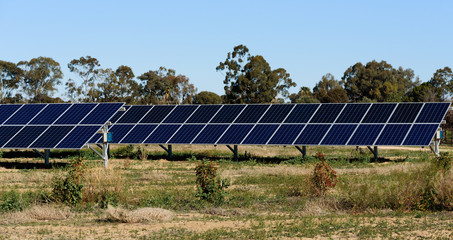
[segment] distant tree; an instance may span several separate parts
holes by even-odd
[[[27,95],[29,101],[36,102],[40,102],[44,99],[51,97],[52,93],[56,90],[56,85],[60,84],[63,77],[63,74],[60,67],[60,64],[51,58],[45,57],[37,57],[39,58],[34,58],[29,61],[21,61],[16,65],[23,70],[21,83],[23,92]]]
[[[310,88],[306,87],[301,87],[298,93],[296,94],[291,94],[289,97],[291,103],[319,103],[320,101],[314,97],[313,93],[311,92]]]
[[[22,74],[22,70],[14,63],[0,60],[0,103],[4,103],[8,102],[7,99],[9,99],[13,98],[14,90],[18,89]]]
[[[142,102],[147,104],[168,103],[192,103],[193,97],[196,93],[196,89],[193,84],[189,83],[189,78],[183,75],[176,75],[175,70],[171,69],[167,69],[164,67],[160,67],[159,70],[153,71],[149,71],[139,76],[138,79],[142,81],[140,94]]]
[[[285,97],[289,96],[288,89],[296,85],[291,79],[289,73],[287,73],[285,69],[281,68],[274,70],[273,71],[263,56],[258,55],[254,56],[249,53],[249,49],[243,45],[239,45],[234,48],[233,53],[228,53],[225,62],[220,62],[216,69],[218,71],[225,71],[224,85],[225,93],[227,103],[267,103],[271,102],[278,97],[278,93]]]
[[[413,87],[407,94],[405,101],[412,102],[437,102],[442,100],[436,95],[436,91],[434,87],[429,82],[425,82],[420,85]]]
[[[384,61],[378,62],[373,60],[365,65],[361,63],[357,63],[346,70],[342,79],[345,89],[350,100],[356,102],[361,101],[365,98],[381,102],[390,101],[401,101],[409,90],[418,84],[418,79],[414,80],[414,74],[413,70],[400,67],[396,69],[391,65]]]
[[[132,70],[129,66],[121,65],[116,69],[115,74],[117,80],[118,86],[118,93],[117,93],[120,101],[125,101],[130,102],[131,100],[134,96],[133,96],[137,90],[137,82],[134,80],[135,76]]]
[[[194,96],[194,100],[193,103],[198,104],[220,104],[222,101],[221,97],[215,93],[214,92],[206,91],[202,91]]]
[[[120,86],[117,78],[114,71],[112,69],[108,68],[106,69],[99,69],[99,73],[97,77],[98,79],[95,90],[92,95],[94,101],[101,102],[113,102],[117,101],[121,98],[119,92]]]
[[[346,90],[343,87],[340,81],[336,80],[332,74],[329,73],[321,77],[321,81],[317,83],[313,89],[314,97],[323,103],[341,103],[348,102],[348,98]]]
[[[79,101],[89,102],[93,102],[97,94],[96,89],[96,83],[101,74],[103,74],[102,69],[100,69],[100,65],[98,60],[89,56],[84,57],[80,57],[79,59],[73,59],[68,65],[69,70],[74,73],[78,74],[82,81],[81,85],[78,86],[75,81],[71,79],[66,83],[66,87],[67,91],[71,97],[75,97]]]
[[[441,69],[437,69],[433,76],[428,83],[431,85],[434,91],[436,98],[440,99],[442,101],[446,100],[449,96],[450,95],[451,97],[453,90],[453,73],[450,67],[445,67]]]

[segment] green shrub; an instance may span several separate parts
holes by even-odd
[[[70,205],[77,205],[82,201],[83,183],[84,163],[82,158],[78,158],[71,161],[71,165],[65,177],[56,177],[53,179],[52,186],[51,199],[57,202],[61,202]]]
[[[202,160],[195,169],[196,175],[197,192],[196,196],[202,200],[206,200],[215,204],[220,204],[224,202],[227,194],[228,193],[224,190],[229,187],[229,179],[220,179],[217,175],[217,167],[213,164],[212,160],[208,163]]]
[[[143,161],[147,160],[148,158],[148,152],[144,146],[139,145],[136,150],[134,158],[137,158]]]
[[[18,211],[23,210],[24,206],[25,205],[21,195],[18,191],[14,190],[11,190],[11,191],[3,193],[0,198],[0,211],[4,212],[13,211]]]
[[[134,159],[135,155],[136,157],[136,153],[134,150],[134,145],[130,144],[130,145],[123,146],[118,148],[111,152],[112,157],[119,158],[127,158]]]
[[[315,193],[317,195],[324,195],[326,191],[330,188],[334,188],[337,183],[337,176],[336,171],[334,171],[326,161],[325,156],[321,153],[317,153],[316,157],[319,161],[320,162],[316,163],[312,177],[312,183],[314,187]]]

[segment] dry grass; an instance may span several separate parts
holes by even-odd
[[[107,215],[107,220],[112,221],[126,223],[141,223],[145,222],[164,221],[169,221],[173,219],[175,215],[174,213],[168,210],[159,208],[141,208],[134,210],[130,211],[125,209],[112,207],[113,206],[108,206],[108,208],[104,211]]]
[[[21,223],[30,222],[38,220],[61,220],[70,219],[73,215],[68,207],[57,206],[53,205],[37,205],[19,212],[15,212],[5,213],[0,216],[0,223],[4,224],[17,223]]]
[[[99,197],[104,195],[108,193],[117,193],[118,195],[123,192],[125,185],[125,179],[121,173],[121,171],[116,169],[106,169],[102,167],[93,168],[87,169],[85,177],[83,192],[83,200],[87,202],[93,201],[93,202],[97,201]]]

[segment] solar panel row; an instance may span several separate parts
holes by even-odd
[[[444,103],[366,103],[362,104],[281,104],[273,105],[269,104],[251,105],[181,105],[129,106],[126,112],[118,112],[111,120],[114,124],[109,131],[113,133],[113,143],[135,144],[142,143],[175,144],[225,144],[292,145],[429,145],[450,104]],[[100,136],[95,136],[89,142],[100,142]]]
[[[4,148],[25,149],[30,148],[35,149],[81,149],[96,133],[119,109],[125,103],[98,103],[76,104],[66,104],[6,104],[0,105],[0,148]]]

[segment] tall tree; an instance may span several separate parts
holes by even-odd
[[[315,86],[313,90],[314,96],[316,98],[323,103],[341,103],[348,102],[348,98],[347,93],[344,89],[340,81],[336,80],[332,74],[328,73],[322,77],[320,81]]]
[[[129,66],[121,65],[116,69],[115,73],[116,79],[117,77],[118,89],[118,93],[117,93],[120,99],[118,100],[122,101],[126,101],[126,99],[131,98],[134,93],[136,89],[136,81],[134,80],[135,76],[132,70]]]
[[[234,48],[232,53],[228,53],[225,62],[220,62],[216,69],[218,71],[225,71],[224,87],[225,91],[226,101],[229,103],[269,103],[276,99],[280,93],[284,97],[288,96],[288,89],[296,85],[292,80],[289,73],[287,73],[285,69],[281,68],[274,70],[273,71],[263,56],[258,55],[254,56],[249,53],[249,49],[243,45],[239,45]]]
[[[16,65],[23,70],[22,88],[23,92],[27,95],[30,101],[34,101],[41,102],[40,98],[41,99],[45,99],[51,96],[56,89],[56,85],[60,84],[63,77],[63,74],[60,67],[60,64],[51,58],[45,57],[37,57],[39,58],[34,58],[29,61],[21,61]]]
[[[192,99],[196,92],[196,88],[189,82],[189,78],[183,75],[176,75],[175,70],[171,69],[166,69],[165,67],[161,67],[155,71],[149,71],[139,76],[138,79],[142,81],[140,94],[143,103],[151,104],[162,103],[192,103]]]
[[[17,64],[14,63],[0,60],[0,101],[1,103],[5,103],[6,98],[12,98],[15,90],[18,89],[20,81],[22,74],[22,70],[15,65]]]
[[[413,70],[400,67],[396,69],[391,65],[384,61],[378,62],[373,60],[365,65],[361,63],[357,63],[346,70],[342,79],[346,91],[348,96],[351,101],[361,101],[367,98],[367,99],[376,100],[380,102],[389,101],[401,101],[406,93],[413,87],[418,84],[418,79],[414,80],[414,74]]]
[[[70,79],[66,84],[66,88],[69,93],[80,93],[78,101],[83,101],[90,102],[94,101],[96,94],[96,82],[102,73],[102,69],[100,69],[100,65],[98,60],[89,56],[84,57],[80,57],[79,59],[73,59],[68,65],[69,70],[74,73],[78,74],[82,81],[81,85],[78,87],[74,80]]]
[[[303,86],[305,87],[301,87],[298,93],[296,95],[295,93],[290,95],[289,98],[292,104],[293,103],[319,103],[320,101],[314,97],[314,94],[312,93],[310,88]]]
[[[433,76],[428,83],[431,85],[434,90],[435,96],[442,101],[447,99],[448,97],[452,95],[453,91],[453,73],[450,67],[445,67],[441,69],[437,69]]]

